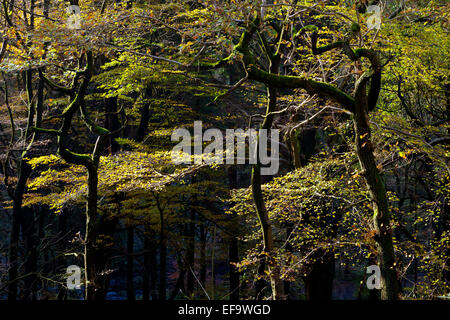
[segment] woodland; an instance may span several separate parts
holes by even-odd
[[[450,298],[450,37],[450,8],[447,0],[156,0],[0,0],[0,300],[146,300],[433,300]],[[178,128],[193,133],[195,121],[201,121],[203,132],[212,128],[224,135],[231,129],[280,132],[270,142],[258,140],[254,148],[272,155],[276,145],[279,164],[276,174],[264,174],[267,163],[259,157],[252,163],[197,161],[175,162],[173,148],[180,142],[172,136]],[[200,143],[206,159],[213,140],[204,135]],[[224,150],[214,149],[214,157],[240,153],[234,147]],[[80,282],[73,289],[67,281],[77,269]],[[198,143],[198,135],[193,134],[188,149]],[[247,147],[244,158],[251,156]]]

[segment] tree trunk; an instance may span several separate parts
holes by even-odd
[[[158,300],[157,289],[157,254],[155,245],[152,239],[152,230],[151,232],[147,226],[145,232],[144,249],[145,250],[144,257],[144,262],[143,285],[143,300],[147,302],[150,298],[153,300]]]
[[[86,222],[85,245],[85,256],[84,262],[85,266],[86,300],[91,301],[100,301],[104,299],[98,277],[99,271],[96,263],[97,259],[96,255],[97,253],[97,238],[98,230],[97,221],[98,217],[97,213],[98,173],[96,165],[92,164],[91,166],[88,166],[88,196],[86,208]]]
[[[13,206],[11,228],[11,232],[8,257],[9,255],[9,264],[8,279],[9,283],[8,288],[8,300],[13,301],[17,300],[17,291],[18,287],[17,283],[18,271],[18,255],[17,253],[19,240],[20,226],[20,220],[22,201],[22,197],[18,198],[15,197],[13,200]],[[20,176],[19,179],[20,182]]]
[[[200,226],[200,231],[199,229],[200,235],[200,281],[204,289],[205,288],[206,290],[206,275],[207,271],[206,252],[206,232],[205,227],[203,222]]]
[[[34,208],[26,207],[28,208],[22,208],[22,213],[21,226],[22,232],[25,242],[25,274],[27,275],[24,279],[24,290],[22,298],[24,300],[36,300],[37,284],[38,279],[37,276],[37,260],[38,258],[37,247],[39,240],[36,233],[35,218]]]
[[[45,229],[44,231],[45,226],[50,225],[51,225],[51,222],[47,220],[48,214],[48,207],[44,205],[40,207],[39,217],[38,230],[38,240],[40,241],[45,238]],[[39,249],[40,254],[42,258],[42,272],[46,275],[51,273],[49,261],[48,250],[45,246],[42,250]],[[42,282],[42,289],[45,291],[49,290],[48,289],[48,281],[44,280]]]
[[[334,253],[329,253],[319,252],[315,255],[317,260],[313,265],[311,273],[304,278],[305,285],[306,299],[309,300],[331,300],[332,298],[333,278],[334,280],[335,264]]]
[[[251,179],[253,199],[258,216],[261,229],[263,236],[263,253],[258,271],[260,277],[264,276],[265,265],[268,264],[273,298],[275,300],[284,300],[283,284],[280,278],[280,271],[279,267],[272,258],[274,251],[274,245],[272,232],[272,228],[264,202],[261,187],[262,183],[261,176],[261,164],[258,156],[257,164],[253,165],[252,170],[252,175]],[[276,88],[269,86],[267,90],[268,92],[268,103],[265,120],[261,126],[261,129],[268,129],[271,127],[273,119],[273,114],[269,115],[271,112],[275,111],[277,98],[276,97]],[[257,299],[261,293],[262,286],[261,282],[256,285]],[[257,153],[259,156],[259,142],[257,142]],[[271,70],[278,70],[273,66],[271,66]],[[266,261],[268,256],[271,261]]]
[[[239,232],[238,224],[232,224],[236,226],[233,230],[234,235],[231,235],[229,246],[229,297],[231,301],[239,301],[240,280],[240,276],[239,272],[237,268],[234,264],[239,262],[239,242],[237,236]],[[233,166],[228,169],[229,187],[230,191],[238,188],[238,173],[235,166]],[[232,215],[231,219],[237,219],[236,215]]]
[[[160,263],[160,267],[159,298],[161,300],[166,300],[166,293],[167,281],[166,276],[167,258],[167,241],[165,233],[165,221],[163,211],[159,203],[159,199],[157,196],[157,206],[159,211],[160,217],[160,257],[159,255]]]
[[[288,225],[286,229],[286,245],[285,247],[287,252],[292,253],[293,251],[293,250],[291,242],[288,241],[293,230],[293,229],[292,225]],[[289,300],[290,288],[290,281],[284,281],[284,293],[286,297],[286,300]]]
[[[132,254],[133,254],[134,250],[134,226],[133,228],[132,226],[128,228],[127,233],[127,254],[128,252],[127,259],[127,300],[130,301],[134,301],[135,299],[135,295],[133,278],[134,266],[134,258]]]
[[[240,276],[239,271],[236,269],[238,268],[231,263],[239,263],[239,248],[238,239],[235,237],[233,237],[230,242],[229,249],[229,259],[230,265],[229,263],[230,273],[230,289],[229,287],[230,299],[232,301],[239,301]]]
[[[25,273],[30,275],[24,279],[25,289],[23,298],[26,300],[35,300],[36,298],[37,286],[38,278],[37,274],[38,254],[39,235],[37,233],[35,219],[36,217],[35,212],[36,208],[30,207],[32,208],[22,208],[21,227],[26,244],[26,252]],[[26,87],[28,95],[29,113],[27,132],[32,136],[29,146],[32,146],[34,140],[39,138],[39,133],[35,133],[31,134],[30,125],[34,123],[35,126],[41,127],[44,95],[44,85],[43,80],[39,77],[37,92],[37,101],[34,105],[32,94],[33,94],[32,85],[32,72],[27,70],[26,77]],[[23,163],[22,166],[26,165],[25,171],[28,178],[31,174],[31,169],[28,164]],[[28,153],[28,149],[21,155],[24,159]]]
[[[32,168],[27,162],[23,160],[27,156],[28,147],[21,155],[18,162],[17,171],[18,179],[13,194],[13,207],[11,229],[11,234],[9,250],[9,268],[8,275],[9,279],[8,292],[8,300],[13,301],[17,299],[17,294],[18,260],[18,256],[17,252],[20,234],[20,227],[23,221],[23,211],[22,204],[27,180],[31,174]],[[25,133],[25,146],[31,136],[31,140],[28,146],[29,148],[32,144],[36,135],[36,134],[31,135],[31,127],[36,124],[34,122],[36,111],[35,105],[33,101],[32,78],[32,70],[28,70],[23,73],[24,84],[27,94],[28,112],[27,125]],[[31,249],[32,243],[31,239],[29,239],[27,247]],[[31,265],[31,260],[28,264],[28,269]],[[40,115],[38,113],[37,118],[39,119]],[[40,112],[42,112],[42,108],[39,108]],[[41,95],[38,91],[38,97]]]
[[[167,244],[167,240],[166,240],[164,235],[163,234],[161,238],[160,251],[160,267],[159,298],[161,300],[166,300],[166,266]]]
[[[179,274],[174,288],[169,298],[169,300],[174,300],[176,297],[179,291],[181,290],[181,292],[185,293],[184,285],[184,281],[186,273],[186,269],[183,267],[184,268],[180,268]]]
[[[150,119],[150,105],[149,101],[143,101],[140,111],[141,116],[138,128],[137,129],[135,137],[135,141],[142,142],[145,137],[148,127]],[[142,99],[146,100],[151,98],[151,88],[146,88],[142,96]]]
[[[64,253],[66,249],[65,246],[69,238],[68,234],[66,237],[67,231],[67,209],[64,207],[58,217],[58,237],[62,237],[63,240],[58,244],[56,273],[57,272],[61,273],[65,272],[67,266],[66,259]],[[57,300],[66,300],[67,296],[67,292],[65,286],[59,283],[58,288]]]
[[[105,113],[105,128],[114,133],[108,137],[108,144],[109,154],[112,154],[118,151],[120,148],[119,144],[115,140],[119,135],[120,123],[118,115],[118,105],[117,107],[118,100],[117,95],[116,97],[106,98],[104,101]]]
[[[101,246],[96,247],[96,261],[95,259],[96,268],[98,271],[97,280],[99,288],[98,293],[98,300],[105,300],[107,292],[109,288],[109,278],[110,271],[108,265],[108,261],[110,254],[109,250],[114,244],[114,235],[116,228],[116,226],[119,220],[116,216],[111,216],[104,214],[99,216],[97,224],[97,238],[102,241]],[[120,202],[119,205],[119,210],[118,215],[120,215]]]
[[[153,248],[150,255],[150,291],[151,299],[154,300],[158,300],[157,279],[158,281],[157,272],[157,253],[156,248]]]
[[[186,269],[187,273],[187,292],[186,292],[188,296],[193,298],[194,292],[194,285],[195,281],[193,271],[194,273],[195,251],[195,211],[192,207],[190,210],[190,221],[187,227],[188,229],[188,238],[187,263]]]
[[[150,233],[146,225],[144,233],[144,256],[143,269],[144,267],[142,281],[143,281],[142,296],[143,301],[149,301],[150,297],[150,276],[149,278],[150,272],[150,255],[152,254],[151,249],[152,245],[150,237]]]
[[[354,118],[355,138],[356,150],[360,165],[368,187],[374,213],[373,218],[376,234],[375,238],[379,254],[380,264],[380,268],[382,276],[382,291],[381,295],[382,299],[397,300],[399,293],[399,288],[395,264],[395,256],[392,239],[392,232],[390,224],[390,215],[384,182],[377,167],[373,151],[373,146],[371,140],[371,132],[368,114],[368,108],[365,85],[361,85],[364,87],[357,91],[355,98],[356,102]]]
[[[18,274],[18,249],[23,207],[22,209],[23,196],[25,189],[26,181],[31,172],[31,169],[27,163],[20,159],[19,170],[19,177],[14,191],[13,206],[10,243],[9,250],[9,277],[8,296],[8,300],[13,301],[17,299],[17,292],[18,286],[17,282]]]
[[[212,238],[211,260],[211,289],[212,287],[211,295],[211,299],[214,300],[215,300],[216,292],[216,284],[215,265],[215,255],[216,241],[216,237],[217,227],[218,226],[214,225],[214,230]]]

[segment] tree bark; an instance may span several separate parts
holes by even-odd
[[[37,283],[38,279],[37,274],[37,265],[38,255],[37,251],[38,239],[36,232],[35,215],[35,208],[31,207],[23,208],[22,207],[21,227],[23,235],[25,242],[25,273],[27,275],[24,279],[24,288],[22,298],[24,300],[36,300]]]
[[[377,167],[373,151],[374,147],[371,141],[371,132],[368,113],[368,103],[365,84],[361,83],[359,88],[357,88],[355,96],[356,103],[354,116],[355,138],[356,150],[360,165],[368,187],[373,209],[373,218],[376,234],[375,238],[378,248],[382,278],[382,290],[381,295],[382,299],[397,300],[399,293],[399,288],[396,269],[395,268],[395,256],[392,238],[392,232],[390,224],[390,215],[385,186],[384,182]]]
[[[263,253],[261,259],[260,265],[258,269],[258,273],[260,277],[264,276],[265,265],[267,264],[269,269],[273,300],[285,300],[283,284],[280,278],[280,272],[279,267],[272,258],[274,251],[274,246],[271,223],[265,206],[261,187],[262,183],[261,176],[261,163],[258,155],[257,164],[253,165],[251,181],[253,199],[257,213],[263,237]],[[277,94],[277,89],[269,84],[267,91],[268,102],[265,119],[260,129],[269,129],[272,124],[274,116],[270,113],[276,110]],[[271,62],[271,72],[278,72],[279,58],[275,57]],[[261,293],[262,285],[257,283],[256,289],[257,299]],[[259,156],[259,142],[257,142],[257,153]],[[266,257],[270,257],[268,262]]]
[[[159,212],[160,218],[160,245],[159,254],[160,252],[159,259],[160,266],[159,270],[160,272],[159,291],[159,300],[166,300],[167,281],[166,277],[167,261],[167,240],[165,232],[165,224],[164,213],[159,200],[159,196],[157,194],[156,199],[157,207]]]
[[[115,140],[119,135],[120,123],[118,115],[118,100],[117,96],[115,97],[107,98],[104,100],[105,114],[106,112],[105,119],[105,128],[114,133],[108,137],[108,145],[109,153],[112,154],[118,151],[120,148],[119,144]]]
[[[187,295],[192,298],[194,294],[194,287],[195,281],[193,272],[195,271],[194,265],[195,259],[195,211],[191,206],[190,211],[190,221],[187,227],[188,229],[188,238],[187,263],[186,267],[187,271]],[[193,205],[194,203],[190,204]]]
[[[166,279],[166,267],[167,261],[166,263],[167,249],[167,241],[165,237],[165,235],[162,235],[160,241],[161,239],[160,250],[160,268],[159,295],[159,299],[162,300],[166,300],[166,286],[167,288]]]
[[[238,268],[231,263],[239,263],[239,248],[238,239],[235,237],[233,237],[230,242],[229,248],[230,276],[230,289],[229,287],[230,299],[232,301],[239,301],[240,276],[239,271],[236,269]]]
[[[57,261],[56,272],[64,273],[67,266],[66,263],[66,259],[64,254],[66,242],[69,236],[66,237],[67,231],[67,209],[63,208],[58,217],[58,237],[62,237],[63,240],[58,244]],[[65,286],[59,283],[58,288],[57,300],[66,300],[67,296],[67,292]]]
[[[143,286],[143,300],[147,302],[150,298],[153,300],[157,300],[158,296],[156,288],[157,288],[157,254],[156,247],[152,239],[152,232],[146,226],[144,245],[145,254],[144,255],[144,263]]]
[[[239,262],[239,241],[237,237],[239,231],[237,225],[233,230],[234,234],[230,236],[229,251],[229,297],[231,301],[239,301],[240,280],[240,276],[239,272],[237,268],[234,264]],[[229,187],[230,191],[238,188],[238,180],[237,176],[238,174],[237,170],[235,166],[229,168],[228,173],[229,183]],[[231,219],[236,219],[236,215],[232,215]]]
[[[134,226],[133,228],[132,226],[128,228],[127,233],[127,254],[128,252],[127,259],[127,300],[130,301],[134,301],[135,299],[134,281],[133,277],[134,273],[134,258],[132,254],[134,251]]]
[[[84,262],[85,266],[86,296],[86,300],[91,301],[99,301],[103,300],[101,286],[98,277],[99,271],[96,263],[97,257],[96,258],[97,248],[97,236],[98,232],[97,227],[97,220],[98,218],[97,213],[98,173],[98,169],[96,165],[92,164],[91,166],[88,166],[88,197],[86,207],[86,221],[85,244],[85,258]]]
[[[179,291],[181,290],[181,292],[185,293],[184,284],[185,276],[187,271],[186,268],[182,267],[183,268],[180,268],[179,274],[174,288],[169,298],[169,300],[174,300],[176,297]]]
[[[140,120],[139,125],[136,132],[135,139],[136,141],[141,142],[144,140],[148,127],[150,119],[150,102],[145,100],[150,99],[152,95],[151,88],[147,88],[142,95],[142,99],[144,100],[140,110],[140,114],[141,116]]]
[[[23,73],[24,85],[26,90],[27,96],[28,111],[27,124],[25,132],[25,145],[30,141],[19,158],[17,168],[17,182],[13,192],[13,206],[9,252],[9,268],[8,275],[10,284],[8,286],[8,300],[13,301],[17,299],[17,291],[18,287],[17,283],[18,273],[18,255],[17,251],[20,238],[20,231],[21,225],[23,231],[28,236],[32,236],[32,226],[24,223],[24,212],[22,206],[27,180],[31,174],[32,170],[30,165],[24,160],[36,137],[37,133],[31,134],[31,128],[36,124],[35,115],[38,122],[42,112],[42,99],[39,100],[42,94],[43,87],[40,87],[38,92],[38,103],[40,103],[38,110],[33,101],[32,78],[32,71],[28,70]],[[34,242],[31,238],[27,237],[27,251],[29,258],[26,264],[26,272],[33,269],[32,265],[35,259],[32,247]],[[32,222],[34,229],[34,218]],[[36,111],[38,111],[39,115],[36,115]],[[31,220],[27,219],[28,223]],[[29,276],[28,279],[34,276]],[[29,293],[25,292],[26,296]]]
[[[207,271],[206,252],[206,232],[205,227],[203,222],[200,226],[200,231],[199,229],[200,235],[200,281],[204,289],[205,288],[206,290],[206,275]]]

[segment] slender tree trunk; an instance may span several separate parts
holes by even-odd
[[[45,226],[50,225],[51,225],[51,221],[47,221],[48,215],[48,207],[44,205],[40,207],[39,217],[38,230],[38,237],[39,241],[40,241],[45,238],[45,229],[44,231]],[[42,270],[45,275],[50,274],[51,270],[50,269],[49,261],[48,250],[47,248],[43,248],[42,251],[40,249],[39,251],[42,258]],[[46,291],[48,290],[48,281],[44,280],[43,282],[42,280],[42,289]]]
[[[157,288],[157,253],[155,245],[152,239],[152,231],[150,231],[148,227],[146,227],[144,245],[144,250],[146,251],[144,255],[144,263],[143,286],[143,300],[147,302],[150,298],[153,300],[157,300],[158,296],[156,288]]]
[[[18,274],[18,247],[20,238],[20,230],[23,207],[22,209],[23,196],[25,189],[26,182],[31,172],[31,167],[24,161],[20,159],[19,166],[18,180],[14,192],[11,230],[11,232],[9,251],[9,270],[8,275],[9,275],[8,296],[8,300],[13,301],[17,299],[17,292],[18,286],[17,282]]]
[[[58,236],[64,239],[59,243],[58,248],[57,254],[58,258],[57,259],[57,263],[56,272],[62,273],[65,272],[67,266],[66,259],[64,254],[66,242],[69,237],[66,237],[67,231],[67,209],[64,207],[58,217]],[[66,300],[67,296],[67,292],[65,286],[59,283],[58,288],[57,300]]]
[[[150,119],[150,102],[146,100],[151,98],[152,95],[151,88],[147,88],[142,95],[143,102],[140,111],[141,118],[140,119],[139,125],[136,132],[135,139],[137,141],[142,142],[145,137],[148,127]]]
[[[166,293],[167,281],[166,277],[167,261],[167,241],[165,233],[165,222],[163,209],[161,207],[159,201],[159,196],[157,196],[156,199],[158,209],[160,216],[160,257],[159,255],[160,263],[160,267],[159,296],[159,300],[166,300]]]
[[[261,229],[263,236],[263,253],[258,271],[260,277],[264,277],[264,269],[267,264],[269,267],[270,279],[273,298],[275,300],[281,300],[285,299],[283,289],[283,284],[280,278],[280,271],[279,267],[272,258],[274,251],[274,246],[271,223],[264,203],[261,186],[262,185],[261,172],[261,165],[258,157],[258,162],[252,168],[252,175],[251,179],[253,199],[258,216]],[[273,119],[273,114],[268,114],[275,111],[277,98],[276,97],[276,88],[269,86],[267,90],[268,92],[268,104],[266,113],[267,115],[260,129],[268,129],[271,127]],[[256,286],[256,292],[258,298],[261,293],[262,285],[260,281]],[[271,66],[271,70],[279,70],[276,65]],[[259,142],[257,142],[258,146],[257,150],[257,154],[259,154]],[[266,261],[268,256],[271,261]]]
[[[229,283],[230,281],[229,290],[229,297],[231,301],[239,301],[240,277],[239,272],[237,268],[234,264],[239,262],[239,242],[237,236],[239,232],[238,224],[233,230],[233,234],[230,239],[229,248]],[[239,187],[238,184],[238,179],[237,177],[238,173],[235,166],[229,168],[228,173],[229,183],[229,187],[230,191]],[[236,219],[236,215],[230,218],[232,219]]]
[[[108,145],[109,153],[112,154],[118,151],[120,147],[118,143],[114,140],[119,136],[120,123],[118,115],[118,97],[112,97],[110,98],[106,98],[104,102],[105,112],[106,113],[105,118],[105,128],[114,133],[108,137]]]
[[[150,255],[152,254],[150,251],[152,246],[150,237],[150,233],[147,227],[145,227],[144,238],[144,263],[143,268],[144,266],[142,282],[143,280],[143,286],[142,290],[143,298],[142,296],[143,301],[149,301],[150,297],[150,276],[149,278],[150,270]]]
[[[194,285],[195,281],[193,271],[194,273],[195,251],[195,211],[192,207],[190,210],[190,221],[187,227],[188,229],[188,238],[187,263],[186,269],[187,273],[187,296],[192,297],[194,293]]]
[[[8,276],[9,280],[8,291],[8,300],[13,301],[17,300],[17,292],[18,286],[16,280],[18,276],[18,252],[17,254],[19,239],[20,227],[21,203],[14,198],[13,201],[13,206],[11,228],[11,232],[8,257],[9,255],[9,267]]]
[[[13,207],[11,229],[11,234],[9,250],[9,268],[8,275],[9,279],[8,292],[8,300],[13,301],[17,299],[17,294],[18,260],[18,256],[17,252],[20,234],[20,228],[23,223],[23,211],[22,204],[27,180],[31,174],[31,167],[24,159],[36,136],[36,133],[32,135],[31,132],[31,128],[35,123],[36,108],[33,101],[32,78],[32,70],[28,70],[23,73],[24,84],[27,94],[28,111],[27,124],[25,132],[25,140],[24,147],[31,136],[31,140],[28,145],[19,158],[17,173],[18,179],[13,194]],[[27,247],[31,249],[32,241],[29,239]],[[42,112],[42,105],[38,111]],[[28,269],[31,265],[30,261],[28,263]],[[38,113],[37,118],[39,119],[40,115]],[[38,91],[38,100],[40,95]]]
[[[238,239],[235,237],[233,237],[230,242],[229,248],[230,276],[230,301],[239,301],[240,276],[239,271],[238,272],[237,267],[230,263],[235,263],[239,262],[239,252]]]
[[[97,223],[97,239],[101,240],[101,246],[96,246],[96,257],[95,261],[96,269],[98,272],[97,276],[98,290],[98,296],[97,300],[105,300],[107,292],[109,288],[109,275],[110,271],[108,267],[108,261],[110,254],[108,249],[114,245],[114,235],[116,228],[116,226],[119,220],[116,216],[112,216],[104,214],[99,215]],[[120,200],[118,200],[118,216],[120,216]]]
[[[150,291],[151,299],[154,300],[158,300],[158,296],[157,283],[158,279],[157,275],[157,251],[155,247],[154,246],[152,252],[151,250],[150,259]]]
[[[200,226],[200,231],[199,229],[200,235],[200,281],[203,287],[206,289],[206,275],[207,271],[206,252],[206,232],[204,223],[203,222]]]
[[[134,226],[133,228],[132,226],[128,228],[127,233],[127,254],[128,252],[127,259],[127,300],[130,301],[134,301],[135,299],[135,295],[133,278],[134,270],[134,258],[132,254],[133,254],[134,250]]]
[[[97,221],[98,217],[97,213],[98,173],[96,164],[88,165],[88,196],[86,208],[86,222],[85,245],[85,270],[86,292],[86,300],[91,301],[96,301],[103,300],[101,293],[101,288],[98,277],[99,271],[96,263],[97,257],[96,258],[97,250],[97,236],[98,232],[97,227]]]
[[[212,240],[211,259],[211,284],[212,290],[211,299],[214,300],[216,295],[216,288],[215,261],[215,255],[216,239],[216,235],[217,227],[218,226],[214,225],[214,230]]]
[[[36,221],[37,216],[35,212],[37,208],[31,207],[29,208],[22,208],[21,217],[21,227],[23,235],[25,239],[26,249],[25,273],[30,275],[24,279],[25,289],[23,298],[26,300],[36,300],[37,285],[38,279],[37,273],[38,265],[38,247],[40,239],[37,233],[35,219]],[[32,77],[32,73],[30,70],[26,72],[26,87],[28,96],[29,112],[28,124],[27,129],[28,135],[32,135],[30,144],[21,156],[25,158],[28,153],[28,149],[34,141],[39,138],[39,134],[35,132],[31,134],[30,125],[31,123],[40,128],[42,120],[43,105],[44,85],[43,80],[39,78],[37,89],[37,102],[33,103]],[[28,178],[31,174],[32,171],[28,164],[24,164],[28,167],[25,170]],[[31,5],[33,9],[31,13],[34,9],[34,1]],[[23,199],[23,194],[21,196]]]
[[[181,267],[183,268],[180,268],[179,274],[174,288],[169,298],[169,300],[174,300],[176,297],[179,291],[181,290],[181,292],[185,293],[184,283],[185,277],[187,271],[185,267]]]
[[[378,248],[382,278],[382,299],[397,300],[399,293],[399,287],[395,265],[395,256],[392,238],[392,232],[390,224],[390,215],[384,182],[377,167],[373,151],[373,146],[371,140],[371,132],[368,114],[368,107],[365,87],[358,91],[355,98],[356,104],[354,117],[355,137],[355,141],[357,154],[361,168],[367,184],[372,202],[373,211],[374,213],[373,218],[376,234],[375,238]]]
[[[159,293],[159,299],[162,300],[166,300],[166,267],[167,261],[166,263],[167,249],[167,239],[166,241],[164,234],[161,238],[160,251],[160,272]]]
[[[288,225],[286,229],[286,245],[285,247],[287,252],[292,253],[293,251],[292,245],[291,242],[288,241],[293,230],[293,229],[292,225]],[[284,293],[286,297],[287,300],[289,300],[290,288],[290,281],[284,281]]]
[[[27,275],[24,279],[24,285],[23,300],[36,300],[37,284],[38,279],[37,276],[37,262],[38,256],[37,252],[38,238],[36,232],[35,216],[34,207],[28,207],[26,208],[22,208],[22,212],[21,227],[23,235],[25,242],[25,274]]]

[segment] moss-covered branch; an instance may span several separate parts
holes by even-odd
[[[69,163],[83,165],[87,167],[92,164],[92,159],[90,155],[74,153],[67,149],[66,145],[69,138],[69,132],[73,117],[76,112],[84,102],[84,98],[87,88],[87,87],[92,75],[93,58],[91,52],[86,53],[86,68],[82,72],[83,79],[75,96],[70,103],[64,110],[62,114],[63,118],[63,122],[58,135],[58,153],[63,159]],[[73,94],[72,89],[69,94]]]
[[[352,112],[354,111],[355,102],[353,98],[349,95],[330,84],[302,77],[277,75],[266,72],[252,65],[248,71],[250,79],[256,80],[269,85],[279,88],[298,88],[305,89],[310,94],[316,94],[327,97],[339,103],[344,108]]]
[[[82,118],[84,122],[91,132],[95,133],[99,135],[106,135],[110,133],[110,131],[96,124],[90,117],[88,113],[84,104],[83,102],[80,107],[81,115]]]
[[[46,85],[52,89],[59,91],[66,94],[71,94],[73,91],[73,89],[62,86],[57,84],[46,77],[43,73],[41,69],[39,69],[39,77],[43,80]]]
[[[243,60],[250,79],[261,82],[269,86],[276,88],[292,88],[305,89],[310,94],[318,94],[329,98],[337,102],[349,111],[354,112],[354,99],[349,95],[335,87],[329,84],[303,77],[293,76],[285,76],[267,72],[256,66],[255,60],[249,49],[249,45],[253,35],[255,33],[257,26],[257,18],[250,24],[249,28],[242,33],[239,43],[235,46],[235,50],[239,52],[243,55]]]
[[[312,50],[313,54],[318,55],[337,48],[340,48],[345,55],[352,61],[356,61],[364,57],[370,60],[371,66],[371,78],[368,99],[368,110],[370,111],[375,108],[381,88],[381,64],[378,56],[376,52],[370,49],[360,48],[353,50],[350,45],[350,40],[356,33],[360,31],[360,28],[358,24],[353,24],[351,28],[351,32],[349,36],[343,40],[340,40],[330,44],[321,47],[317,47],[318,35],[316,30],[311,34]]]
[[[48,129],[37,127],[31,127],[30,129],[35,132],[45,133],[47,134],[56,135],[58,136],[62,133],[58,130],[52,129]]]

